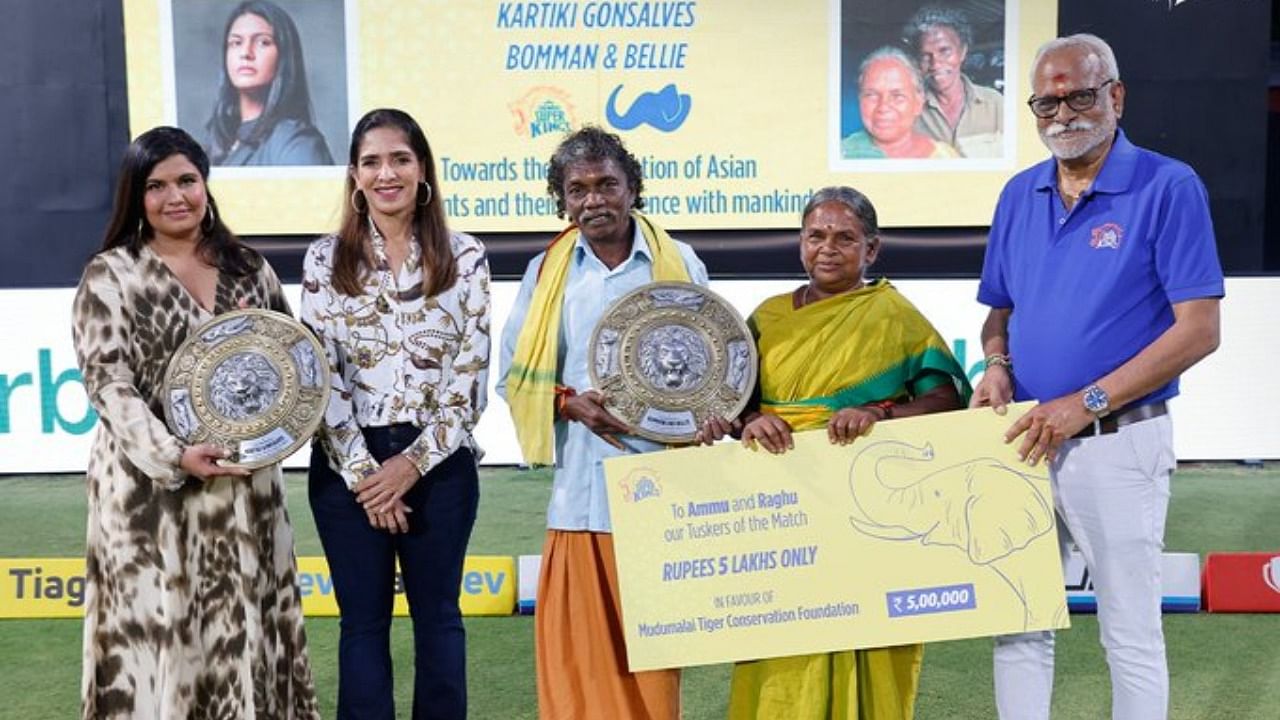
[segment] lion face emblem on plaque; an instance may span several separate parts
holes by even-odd
[[[708,365],[708,353],[703,341],[697,332],[680,325],[669,325],[656,328],[640,340],[639,357],[641,374],[655,389],[668,392],[686,391],[700,384],[706,373]]]
[[[605,395],[607,410],[632,427],[636,434],[659,442],[678,443],[691,441],[702,423],[714,415],[732,419],[743,409],[755,385],[756,357],[754,343],[745,323],[732,306],[709,290],[693,284],[668,282],[645,285],[619,298],[607,310],[593,333],[589,366],[594,387]]]
[[[252,469],[279,462],[306,443],[320,424],[330,391],[329,371],[323,350],[312,333],[290,316],[266,310],[246,309],[218,315],[191,333],[173,356],[165,372],[163,395],[165,417],[171,432],[186,443],[213,443],[232,451],[226,464]]]
[[[234,354],[218,365],[211,376],[209,396],[214,409],[229,419],[241,421],[261,413],[271,407],[279,397],[282,384],[280,375],[266,358],[259,353],[246,352]]]

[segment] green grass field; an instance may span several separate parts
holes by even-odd
[[[1165,625],[1172,678],[1171,717],[1180,720],[1270,720],[1280,716],[1280,615],[1201,615],[1167,615]],[[1175,477],[1166,538],[1168,550],[1204,553],[1211,551],[1280,550],[1280,468],[1252,469],[1224,465],[1183,467]],[[80,668],[81,623],[77,620],[0,620],[0,718],[40,719],[77,717]],[[79,556],[83,551],[85,501],[81,477],[0,477],[0,557]],[[533,675],[532,617],[468,618],[471,717],[486,720],[511,720],[536,717]],[[540,552],[549,474],[488,469],[482,473],[482,501],[470,553],[515,555]],[[916,716],[922,720],[994,718],[988,639],[933,644],[927,650]],[[1075,615],[1072,630],[1059,633],[1054,718],[1061,720],[1095,720],[1109,716],[1109,685],[1093,616]],[[723,718],[727,700],[729,666],[690,668],[683,677],[684,716],[690,720]],[[313,617],[307,621],[312,662],[325,716],[332,717],[336,691],[337,620]],[[289,475],[289,500],[300,555],[321,555],[305,494],[305,479],[297,473]],[[396,619],[393,644],[397,667],[397,702],[403,718],[408,714],[411,653],[408,619]]]

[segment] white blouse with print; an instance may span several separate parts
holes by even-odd
[[[383,238],[374,228],[371,233],[375,268],[366,274],[361,295],[350,297],[337,292],[332,283],[333,265],[339,239],[331,234],[310,244],[304,262],[301,320],[317,334],[329,358],[332,392],[320,433],[331,464],[350,488],[380,467],[370,454],[359,429],[410,422],[424,431],[403,453],[423,475],[462,446],[469,447],[479,458],[480,451],[471,433],[486,404],[490,335],[490,294],[487,258],[483,245],[472,236],[454,232],[450,238],[458,275],[454,286],[433,297],[423,297],[420,247],[411,242],[410,253],[396,278],[392,276]]]

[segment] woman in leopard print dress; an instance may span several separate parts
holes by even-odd
[[[161,418],[161,386],[167,361],[190,331],[215,315],[244,306],[289,311],[278,280],[261,256],[237,241],[220,219],[205,184],[210,163],[200,146],[181,129],[162,127],[143,134],[127,149],[116,188],[114,209],[103,247],[86,268],[74,304],[73,331],[78,360],[91,403],[101,416],[88,469],[87,582],[82,696],[84,718],[313,718],[317,713],[295,570],[292,531],[286,511],[279,465],[248,472],[217,467],[225,452],[212,445],[186,446],[170,434]]]

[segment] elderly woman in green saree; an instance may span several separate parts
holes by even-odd
[[[864,195],[849,187],[829,187],[815,192],[803,211],[799,254],[810,281],[791,292],[767,299],[754,311],[748,322],[759,346],[760,368],[756,406],[742,417],[742,443],[780,454],[792,448],[792,432],[824,428],[832,444],[847,444],[868,433],[877,421],[962,408],[971,392],[965,374],[932,324],[886,280],[867,281],[866,271],[881,250],[875,209]],[[920,644],[739,662],[734,668],[729,709],[730,720],[790,719],[795,720],[895,720],[912,718],[923,650]]]

